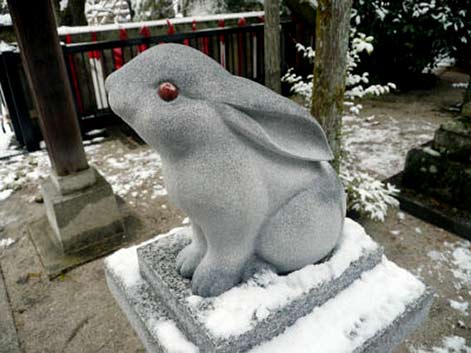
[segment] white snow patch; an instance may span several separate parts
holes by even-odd
[[[414,146],[418,146],[432,139],[434,132],[438,126],[429,122],[421,120],[412,121],[406,127],[401,125],[401,121],[389,115],[388,121],[371,121],[371,119],[352,115],[343,117],[343,133],[345,150],[349,151],[351,155],[361,170],[375,173],[378,176],[384,178],[389,177],[403,170],[407,152]]]
[[[384,258],[382,262],[372,270],[365,273],[349,287],[323,305],[314,309],[312,313],[300,319],[293,325],[285,330],[283,334],[262,345],[252,349],[249,353],[281,353],[292,352],[315,353],[321,352],[338,353],[347,353],[353,351],[380,330],[388,326],[394,319],[405,311],[407,305],[421,296],[425,290],[425,286],[410,273]]]
[[[465,82],[461,82],[459,83],[452,83],[452,87],[455,88],[467,88],[469,83]]]
[[[468,244],[468,247],[460,247],[453,250],[452,257],[452,263],[457,267],[451,271],[455,277],[455,278],[459,279],[471,286],[471,248]]]
[[[121,249],[109,256],[105,260],[105,265],[109,268],[118,276],[123,279],[123,283],[126,287],[130,288],[134,286],[141,280],[136,249],[137,249],[136,245],[132,247]]]
[[[190,223],[190,219],[187,217],[183,219],[182,224],[183,225],[189,225]]]
[[[107,180],[112,186],[114,192],[120,196],[132,195],[137,198],[143,196],[143,192],[149,187],[151,191],[150,199],[154,199],[160,196],[166,195],[167,193],[162,181],[158,176],[160,175],[162,163],[159,154],[151,149],[147,147],[138,151],[133,151],[123,154],[118,154],[109,155],[99,159],[91,158],[92,162],[96,162],[100,161],[100,170],[105,176]]]
[[[12,150],[10,148],[10,144],[13,138],[14,138],[14,134],[13,131],[7,130],[4,134],[4,132],[0,130],[0,157],[4,157],[8,155],[12,154]]]
[[[465,287],[471,288],[471,243],[466,240],[462,240],[453,243],[447,242],[444,243],[445,249],[441,251],[433,250],[427,254],[434,262],[434,267],[440,274],[442,266],[449,268],[455,280],[453,283],[456,289],[460,289],[464,286]]]
[[[7,199],[13,192],[15,190],[9,189],[5,189],[1,191],[0,192],[0,201]]]
[[[117,276],[120,277],[126,287],[131,288],[137,285],[142,278],[140,274],[137,253],[137,248],[145,245],[156,240],[157,238],[161,238],[173,235],[177,233],[181,233],[190,234],[191,230],[186,227],[179,227],[171,230],[167,233],[158,235],[138,245],[133,246],[121,249],[110,255],[105,260],[105,266]]]
[[[6,159],[0,160],[0,199],[3,200],[7,198],[16,190],[21,188],[26,185],[35,184],[41,179],[49,174],[50,165],[46,153],[42,151],[22,155],[14,156]]]
[[[7,248],[8,247],[15,242],[13,239],[9,238],[4,238],[6,239],[0,239],[0,250],[3,249]]]
[[[214,299],[210,308],[199,311],[200,319],[215,337],[228,337],[242,334],[248,331],[256,324],[256,320],[261,320],[267,317],[271,311],[275,310],[294,300],[324,282],[338,277],[348,268],[350,264],[361,256],[364,252],[375,250],[378,246],[365,232],[359,224],[347,218],[345,222],[343,237],[339,247],[328,262],[307,266],[300,270],[291,273],[285,276],[280,276],[268,271],[257,275],[249,281],[222,294]],[[190,296],[187,301],[189,305],[197,305],[201,302]],[[198,311],[197,306],[194,311]]]
[[[137,149],[128,151],[116,147],[121,145],[112,140],[106,143],[96,143],[102,141],[104,137],[96,137],[91,141],[97,144],[84,146],[90,163],[97,168],[111,185],[116,194],[123,197],[131,196],[140,199],[150,190],[149,196],[152,200],[167,194],[163,181],[160,177],[162,164],[159,154],[147,146]],[[14,156],[0,161],[0,200],[7,198],[15,191],[26,185],[35,185],[50,174],[50,164],[46,151],[38,151],[31,153]],[[109,150],[113,152],[107,154]]]
[[[430,147],[426,146],[428,147],[424,147],[422,150],[426,153],[430,155],[435,157],[439,157],[441,156],[440,152],[439,152],[435,150]]]
[[[149,323],[150,328],[155,335],[158,339],[160,344],[165,348],[165,352],[170,353],[198,353],[199,349],[183,335],[183,333],[179,330],[174,321],[168,320],[163,321],[159,320],[152,319]]]
[[[418,234],[422,234],[422,231],[420,227],[416,227],[415,230],[416,233]]]
[[[10,14],[0,14],[0,26],[11,26],[12,24],[12,20]]]
[[[113,24],[108,24],[89,26],[76,26],[72,27],[66,26],[62,26],[58,28],[59,35],[74,34],[107,31],[117,31],[121,28],[130,29],[138,29],[144,26],[150,27],[167,26],[167,19],[161,19],[163,20],[148,21]],[[176,18],[172,19],[172,23],[176,26],[183,24],[190,24],[194,21],[198,23],[203,22],[211,22],[221,20],[228,20],[235,19],[237,20],[242,17],[247,19],[252,18],[258,18],[264,15],[264,11],[256,11],[254,12],[247,12],[223,14],[209,15],[188,17]]]
[[[467,302],[460,302],[453,300],[449,299],[450,306],[454,309],[459,311],[462,312],[463,315],[467,316],[468,314],[467,310],[469,305],[469,303]]]
[[[425,349],[421,348],[417,349],[413,348],[411,350],[412,353],[471,353],[471,347],[466,344],[465,338],[458,336],[445,336],[442,341],[442,346],[436,347],[432,347],[430,351],[430,349]]]
[[[401,231],[399,230],[391,230],[390,233],[395,236],[397,236],[401,234]]]

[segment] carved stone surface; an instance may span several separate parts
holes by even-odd
[[[197,343],[199,347],[206,347],[203,351],[223,353],[242,352],[274,337],[282,333],[288,327],[294,324],[296,320],[310,313],[314,308],[323,304],[336,295],[367,271],[373,268],[381,262],[383,252],[382,248],[369,239],[365,240],[365,235],[358,226],[352,226],[353,222],[349,219],[349,231],[341,239],[338,246],[328,260],[321,264],[309,266],[285,277],[268,273],[260,274],[241,287],[236,287],[221,295],[218,299],[197,297],[192,294],[190,281],[179,276],[175,268],[176,258],[179,251],[190,242],[189,234],[178,234],[160,239],[140,247],[137,251],[140,270],[141,274],[151,286],[153,291],[174,315],[174,319],[184,330],[188,338]],[[280,295],[277,290],[285,286],[290,288],[281,302],[276,302]],[[250,291],[254,294],[251,305],[246,302],[244,291]],[[239,299],[245,303],[241,306],[230,306],[240,293]],[[227,316],[227,326],[217,320],[222,313]]]
[[[192,295],[189,281],[176,274],[175,263],[176,252],[190,241],[191,229],[187,227],[177,229],[136,247],[121,250],[105,259],[105,272],[109,288],[146,347],[149,353],[171,352],[194,353],[198,352],[212,353],[235,352],[265,353],[282,352],[300,353],[313,352],[329,352],[380,353],[390,352],[426,318],[432,299],[432,292],[409,273],[393,264],[381,255],[381,248],[368,237],[360,226],[351,220],[346,220],[345,230],[338,247],[329,259],[321,264],[311,265],[283,277],[265,270],[244,283],[214,298],[204,298]],[[154,268],[146,268],[146,263]]]
[[[192,279],[193,294],[204,296],[215,296],[231,288],[261,267],[267,267],[278,273],[287,273],[322,260],[334,249],[341,235],[345,213],[345,198],[342,185],[328,162],[332,157],[324,132],[306,110],[293,102],[252,81],[231,75],[220,65],[204,54],[187,46],[165,43],[149,49],[109,76],[106,82],[111,109],[131,126],[143,139],[161,154],[163,165],[163,172],[170,199],[190,217],[193,228],[192,243],[181,251],[177,259],[178,270],[184,276]]]

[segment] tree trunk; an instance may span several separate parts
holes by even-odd
[[[265,19],[264,34],[265,78],[265,86],[280,94],[281,92],[281,75],[280,52],[280,0],[264,0]]]
[[[311,114],[319,121],[325,132],[335,157],[333,165],[338,172],[341,150],[341,124],[343,109],[347,60],[347,56],[352,0],[318,0],[316,23],[316,36],[313,87]]]

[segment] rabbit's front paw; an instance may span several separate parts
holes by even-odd
[[[204,252],[192,243],[181,250],[176,259],[177,269],[181,276],[187,278],[191,278],[196,269],[200,263],[204,255]]]
[[[224,266],[219,266],[215,264],[210,265],[204,261],[197,267],[192,279],[192,288],[193,294],[205,297],[217,296],[220,294],[233,287],[241,281],[241,271],[235,270],[223,270]]]

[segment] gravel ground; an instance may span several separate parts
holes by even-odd
[[[101,258],[73,270],[53,281],[49,281],[44,273],[33,246],[26,234],[27,223],[44,215],[44,209],[38,197],[37,182],[47,174],[48,166],[44,152],[0,163],[0,175],[3,183],[3,198],[0,202],[0,251],[0,263],[5,279],[21,346],[25,353],[94,352],[144,352],[144,349],[106,287]],[[398,348],[396,352],[435,353],[458,352],[471,353],[471,308],[466,306],[471,300],[471,244],[456,236],[396,210],[392,210],[383,224],[362,220],[370,235],[384,246],[387,256],[398,264],[410,270],[437,291],[429,320],[412,336]],[[363,169],[382,177],[390,176],[401,170],[408,149],[431,138],[436,127],[451,116],[442,109],[461,100],[463,89],[452,88],[452,82],[466,82],[466,76],[448,71],[442,75],[442,83],[433,90],[384,97],[366,102],[361,118],[352,118],[347,121],[347,146]],[[95,137],[86,149],[92,163],[104,174],[120,198],[120,206],[125,216],[130,242],[137,243],[181,224],[185,216],[168,202],[160,173],[160,158],[147,147],[130,142],[121,135],[111,133],[108,138]]]

